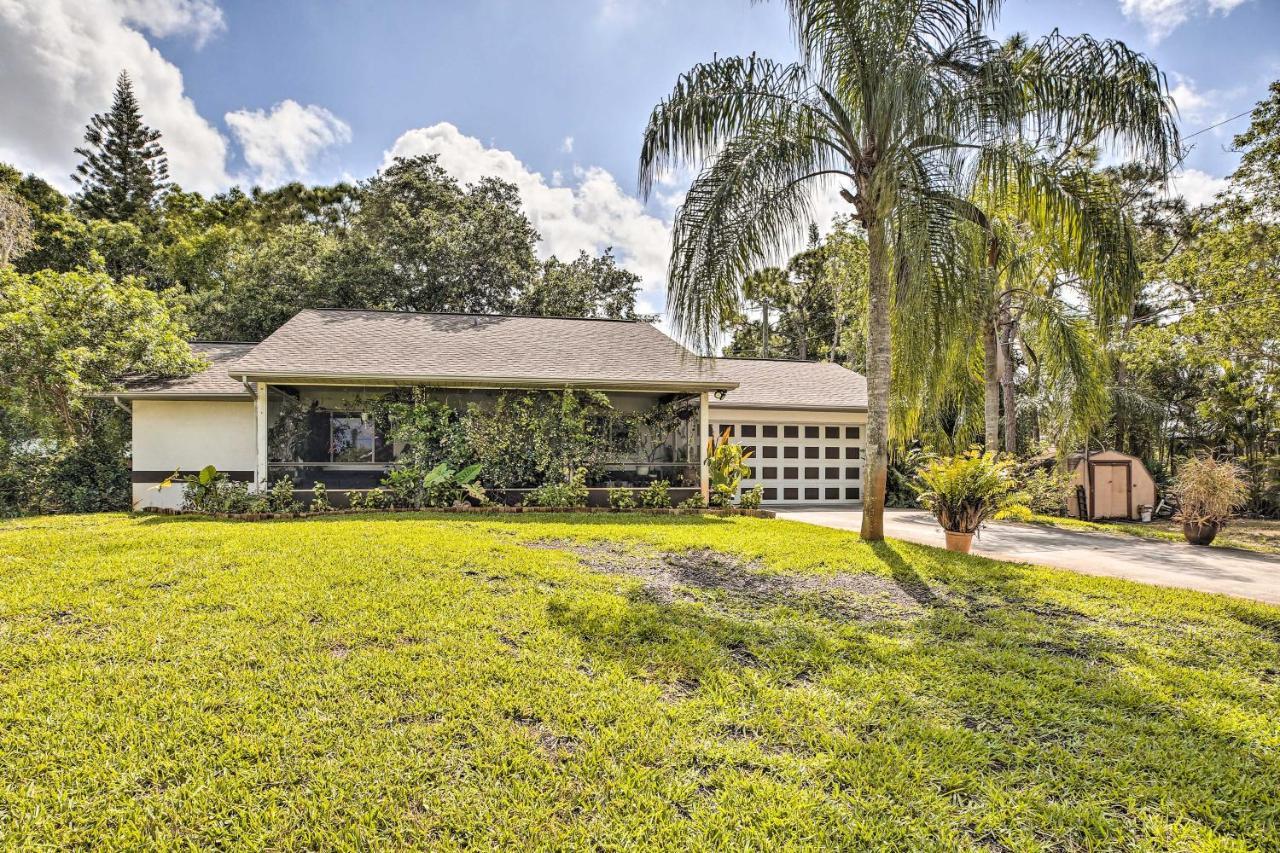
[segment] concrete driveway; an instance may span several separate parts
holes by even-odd
[[[973,552],[988,557],[1058,567],[1094,575],[1117,577],[1151,584],[1227,594],[1280,605],[1280,557],[1229,549],[1195,547],[1187,544],[1091,532],[1087,533],[1030,525],[991,523],[974,539]],[[932,516],[919,510],[890,509],[885,512],[885,534],[890,537],[943,548],[944,535]],[[860,510],[778,509],[778,517],[857,532],[862,522]]]

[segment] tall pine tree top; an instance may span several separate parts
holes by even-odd
[[[86,146],[74,150],[85,159],[71,177],[83,188],[77,202],[85,216],[116,221],[135,220],[150,209],[167,186],[168,168],[164,150],[158,142],[162,134],[143,124],[140,110],[127,71],[118,76],[111,111],[94,115],[85,131]]]

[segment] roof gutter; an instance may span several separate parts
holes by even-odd
[[[607,391],[654,391],[658,392],[681,391],[694,392],[729,391],[739,387],[739,383],[729,380],[717,381],[656,381],[594,380],[553,377],[533,379],[524,377],[368,375],[322,375],[287,372],[258,373],[238,372],[230,375],[244,383],[255,381],[344,386],[354,384],[382,386],[421,385],[435,387],[489,389],[515,388],[532,390],[567,387]]]

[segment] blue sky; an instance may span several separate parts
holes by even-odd
[[[366,177],[394,153],[434,152],[463,180],[494,172],[518,182],[548,251],[564,254],[612,245],[649,281],[649,304],[659,301],[667,226],[682,187],[674,182],[644,208],[633,198],[639,137],[649,110],[685,68],[713,55],[751,52],[786,58],[792,51],[782,4],[729,0],[474,0],[470,2],[268,2],[237,0],[9,0],[0,4],[0,141],[0,159],[36,171],[67,189],[74,148],[90,113],[105,106],[114,74],[124,66],[135,76],[147,119],[165,134],[175,179],[206,192],[238,183]],[[1119,38],[1152,55],[1168,74],[1188,133],[1250,108],[1280,74],[1280,0],[1007,0],[999,30],[1041,34],[1051,29]],[[1178,184],[1192,199],[1206,200],[1235,163],[1225,146],[1247,122],[1242,119],[1197,137]]]

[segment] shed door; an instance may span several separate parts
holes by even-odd
[[[1130,495],[1132,485],[1130,464],[1126,460],[1112,462],[1092,462],[1093,476],[1094,518],[1131,518]]]

